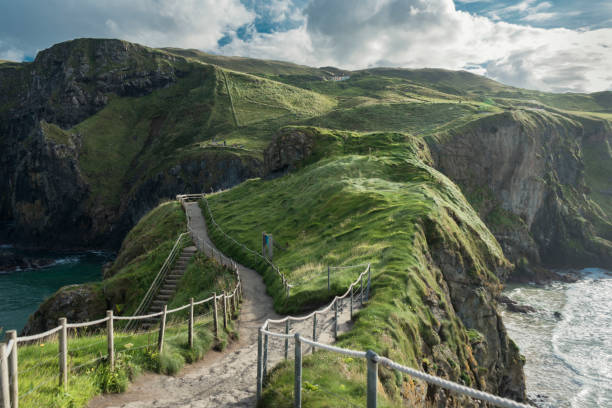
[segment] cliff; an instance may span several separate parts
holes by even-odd
[[[180,57],[123,41],[82,39],[56,45],[39,53],[33,63],[13,64],[0,67],[0,174],[0,222],[11,227],[2,230],[4,238],[27,246],[62,247],[115,247],[134,224],[161,199],[171,197],[180,192],[196,192],[231,186],[246,178],[260,174],[258,161],[238,152],[184,148],[194,140],[193,131],[207,122],[210,127],[222,128],[224,119],[209,118],[214,112],[217,88],[217,73],[213,67],[193,64]],[[203,89],[196,102],[185,97],[195,88]],[[184,126],[177,131],[174,124],[181,118]],[[176,98],[185,99],[183,103],[176,104]]]
[[[597,266],[609,269],[612,265],[612,215],[609,211],[612,199],[598,182],[611,183],[602,172],[612,166],[611,144],[612,140],[612,129],[607,121],[540,110],[518,109],[484,118],[430,139],[430,143],[437,168],[459,184],[474,207],[501,244],[505,253],[519,268],[519,273],[542,264],[551,267],[574,267]]]

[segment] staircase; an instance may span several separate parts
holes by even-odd
[[[156,313],[162,311],[163,307],[172,297],[176,291],[177,286],[181,278],[184,273],[191,258],[192,258],[198,249],[194,246],[190,246],[184,248],[180,255],[176,260],[174,267],[166,277],[162,285],[157,293],[146,314]],[[160,317],[156,317],[144,320],[141,326],[141,330],[149,330],[160,321]]]

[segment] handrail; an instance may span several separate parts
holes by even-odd
[[[531,408],[531,406],[475,389],[407,367],[385,357],[380,357],[371,351],[366,352],[357,350],[348,349],[318,342],[314,338],[314,333],[312,339],[302,337],[299,333],[289,334],[288,331],[280,333],[270,331],[270,324],[277,324],[290,321],[297,322],[306,320],[328,311],[340,300],[353,295],[352,289],[361,282],[364,275],[368,273],[367,289],[369,293],[371,283],[370,263],[342,296],[335,296],[332,302],[324,308],[316,310],[307,315],[298,317],[288,316],[281,319],[267,319],[259,329],[260,337],[265,336],[265,345],[269,336],[285,340],[285,354],[287,349],[289,339],[295,338],[296,346],[301,343],[325,350],[350,356],[356,358],[365,358],[370,360],[372,354],[376,364],[381,364],[442,388],[490,403],[498,407],[507,408]],[[257,382],[258,397],[260,399],[264,373],[258,365]],[[370,386],[368,379],[368,396],[370,392],[376,393],[376,385]],[[258,355],[258,364],[261,362],[262,355]],[[263,359],[266,360],[267,349],[265,349]],[[296,375],[296,384],[302,380]],[[262,353],[261,345],[258,349],[258,354]],[[368,378],[370,375],[370,363],[368,369]],[[338,317],[336,313],[336,325]],[[296,356],[296,365],[298,361]],[[301,365],[301,356],[299,363]]]
[[[178,254],[180,246],[188,235],[188,233],[184,232],[179,235],[171,251],[149,288],[133,315],[134,316],[141,314],[149,308],[153,298],[161,286]],[[126,325],[126,330],[134,328],[135,324],[132,320]]]

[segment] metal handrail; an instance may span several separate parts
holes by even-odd
[[[133,315],[134,316],[143,314],[149,308],[154,297],[163,283],[174,262],[177,257],[181,247],[184,242],[189,235],[186,231],[179,235],[171,251],[149,288]],[[126,330],[133,329],[136,324],[135,320],[131,320],[126,326]]]

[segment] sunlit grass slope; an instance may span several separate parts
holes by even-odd
[[[158,327],[153,327],[149,333],[123,333],[124,322],[115,322],[115,347],[117,355],[117,370],[112,373],[108,370],[105,324],[94,327],[88,331],[70,332],[68,344],[70,369],[68,391],[64,392],[58,386],[58,345],[56,336],[38,343],[19,347],[20,407],[84,407],[93,396],[103,392],[123,392],[129,381],[143,371],[151,371],[174,375],[186,364],[198,360],[212,347],[223,348],[233,334],[232,325],[228,333],[221,332],[218,342],[214,337],[211,314],[209,306],[197,306],[195,312],[197,316],[193,349],[187,348],[187,329],[188,309],[169,316],[164,352],[160,355],[157,351]],[[82,285],[75,285],[61,289],[59,293],[86,288],[90,290],[90,320],[105,316],[105,311],[112,308],[117,315],[128,315],[133,313],[168,255],[179,234],[186,231],[185,215],[179,203],[168,202],[162,204],[145,216],[128,234],[115,261],[102,282]],[[199,252],[190,262],[178,285],[176,294],[168,303],[169,309],[188,304],[191,298],[198,300],[207,298],[214,292],[229,291],[235,286],[236,281],[232,272],[212,262]],[[45,303],[52,304],[56,295]],[[48,315],[52,320],[62,317]],[[45,311],[44,303],[40,310]]]
[[[443,253],[451,257],[463,256],[461,279],[494,289],[498,284],[497,273],[506,267],[507,263],[498,244],[452,182],[430,167],[427,148],[417,138],[395,133],[358,134],[346,132],[324,131],[310,128],[303,130],[317,139],[317,149],[312,158],[323,158],[277,180],[251,180],[231,190],[211,196],[209,202],[217,222],[226,232],[253,249],[259,249],[262,230],[272,234],[277,242],[286,249],[276,251],[275,261],[290,280],[302,281],[286,300],[277,276],[211,229],[212,236],[221,248],[234,256],[263,270],[268,289],[280,311],[293,313],[320,305],[341,293],[362,269],[348,270],[333,275],[332,291],[328,293],[325,265],[347,265],[365,262],[373,262],[373,296],[365,309],[358,314],[354,329],[340,338],[339,345],[356,349],[372,349],[403,363],[431,370],[443,367],[451,378],[473,384],[484,381],[475,364],[466,330],[455,313],[435,257]],[[343,397],[356,402],[364,380],[363,363],[325,353],[318,353],[305,361],[305,380],[318,385],[319,391],[305,392],[306,406],[341,406]],[[292,388],[292,367],[284,364],[270,376],[271,385],[265,395],[266,406],[287,406],[279,394]],[[398,403],[402,394],[414,391],[414,384],[402,377],[390,377],[385,371],[383,381],[387,403]],[[348,377],[338,376],[338,369]],[[333,390],[333,396],[323,390]]]

